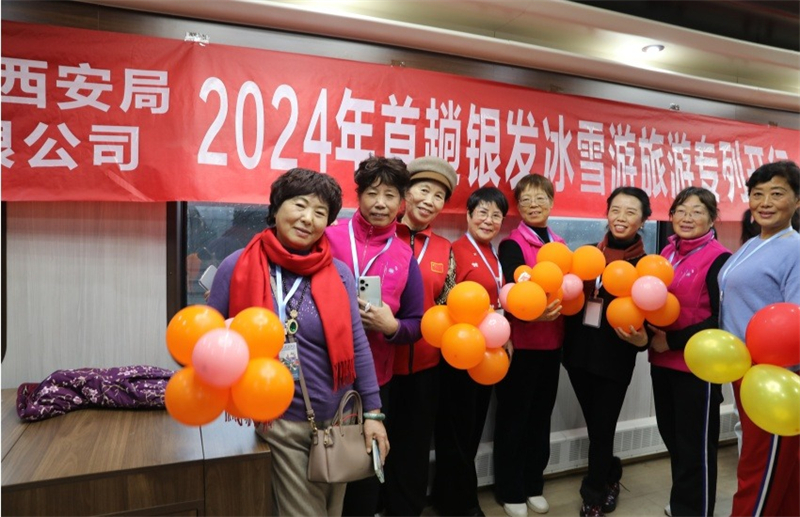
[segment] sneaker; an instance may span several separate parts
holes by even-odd
[[[668,517],[672,517],[670,504],[667,504],[664,510],[665,515]]]
[[[616,509],[618,498],[620,491],[620,482],[615,482],[608,485],[608,490],[605,501],[602,506],[603,513],[611,513]]]
[[[546,499],[542,496],[527,497],[527,506],[536,513],[543,514],[549,512],[549,505]]]
[[[506,514],[510,517],[527,517],[527,505],[524,503],[506,503],[502,505]]]
[[[583,503],[580,510],[580,517],[605,517],[601,505],[592,505],[585,503]]]

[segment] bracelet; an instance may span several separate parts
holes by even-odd
[[[387,416],[383,413],[372,413],[366,412],[362,414],[364,418],[369,420],[384,421],[386,417]]]

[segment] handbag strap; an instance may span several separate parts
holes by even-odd
[[[313,433],[317,432],[317,428],[315,420],[315,414],[311,404],[303,373],[303,371],[300,359],[299,349],[298,348],[297,359],[300,385],[306,408],[306,415]],[[273,292],[276,292],[276,281],[274,276],[270,275],[270,282]],[[292,334],[287,334],[287,342],[292,343],[296,342]]]

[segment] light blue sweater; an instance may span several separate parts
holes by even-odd
[[[800,305],[800,234],[794,231],[790,231],[758,248],[764,241],[758,236],[747,241],[727,262],[720,272],[718,277],[722,300],[720,310],[720,327],[744,340],[747,326],[751,318],[759,310],[773,303],[787,302]]]

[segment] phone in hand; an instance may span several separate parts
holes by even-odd
[[[381,280],[379,276],[364,276],[359,278],[358,285],[358,297],[364,300],[374,306],[382,307],[381,294]]]
[[[377,440],[373,437],[372,444],[372,455],[373,467],[376,475],[380,483],[384,483],[385,481],[384,474],[382,466],[380,450],[379,449]]]
[[[204,272],[198,281],[199,285],[205,289],[205,290],[210,291],[215,275],[217,271],[217,267],[211,264]]]

